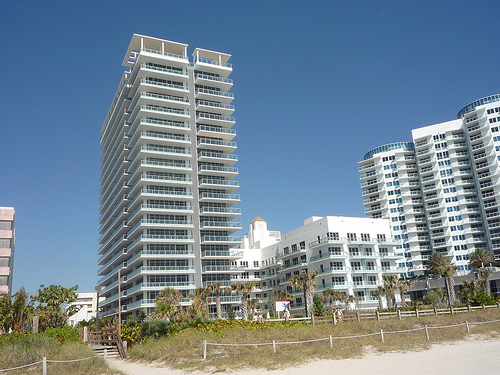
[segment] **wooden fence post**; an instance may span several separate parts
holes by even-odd
[[[360,322],[360,313],[358,312],[356,312],[356,316],[357,322]]]
[[[335,312],[333,315],[333,324],[336,325],[337,323],[337,318]]]
[[[437,309],[435,306],[434,309],[434,315],[436,315],[437,317],[438,313]]]
[[[426,337],[429,342],[430,338],[429,340],[429,335],[427,325],[424,325],[426,336]]]
[[[333,344],[332,335],[330,335],[329,338],[330,344],[330,348],[333,349]]]
[[[471,310],[471,306],[469,305],[467,305],[467,311],[470,312]],[[499,304],[499,306],[500,306],[500,305]]]
[[[381,341],[384,342],[384,338],[383,331],[381,328],[380,333],[381,337]]]
[[[203,360],[206,360],[207,344],[206,340],[204,340],[203,345]]]
[[[466,329],[468,334],[470,334],[470,330],[469,326],[468,321],[465,321]]]
[[[398,319],[401,320],[401,310],[397,310]]]
[[[380,314],[378,310],[376,312],[376,320],[379,321],[380,321]]]
[[[485,305],[483,303],[482,308],[484,311],[485,309]]]
[[[417,307],[415,310],[416,318],[419,318],[419,311]]]
[[[273,350],[275,354],[276,352],[276,344],[274,339],[273,341]]]
[[[43,375],[47,375],[47,357],[43,357],[43,361],[42,366]]]

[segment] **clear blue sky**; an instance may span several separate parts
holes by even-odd
[[[241,221],[246,233],[249,223],[257,214],[267,221],[270,229],[285,232],[300,226],[305,218],[315,215],[364,216],[357,163],[369,149],[390,142],[411,140],[411,129],[454,119],[459,109],[475,99],[499,92],[499,5],[497,1],[152,1],[8,1],[0,3],[1,88],[0,93],[0,206],[15,206],[17,240],[14,275],[14,291],[23,286],[33,294],[41,284],[80,285],[80,291],[93,291],[96,282],[98,237],[100,130],[124,68],[120,66],[133,32],[190,44],[190,53],[197,47],[230,53],[233,68],[239,167]]]

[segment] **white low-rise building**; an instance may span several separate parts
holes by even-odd
[[[76,326],[80,322],[84,321],[88,321],[96,317],[97,301],[97,293],[79,293],[77,300],[68,306],[77,306],[81,307],[77,313],[73,315],[68,318],[68,324],[72,326]],[[101,302],[104,298],[100,298]]]
[[[292,302],[292,313],[297,313],[304,307],[303,292],[292,288],[289,281],[293,276],[298,275],[304,270],[317,272],[315,293],[321,294],[324,290],[333,289],[355,297],[358,309],[376,309],[379,301],[373,294],[377,287],[383,285],[382,274],[398,274],[402,271],[396,266],[403,257],[402,253],[395,251],[401,241],[393,239],[389,219],[358,218],[337,216],[325,217],[312,217],[304,221],[304,225],[280,236],[278,232],[267,231],[267,222],[258,217],[250,224],[250,230],[244,240],[241,248],[245,256],[236,262],[246,270],[240,277],[244,280],[257,280],[257,287],[252,297],[259,299],[263,312],[273,310],[274,296],[279,292],[288,292],[293,294],[295,298]]]

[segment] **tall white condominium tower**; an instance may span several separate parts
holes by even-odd
[[[365,213],[372,218],[386,218],[390,219],[393,234],[397,240],[401,240],[402,244],[397,246],[396,251],[405,256],[406,261],[399,265],[406,275],[411,277],[416,269],[423,269],[422,258],[429,256],[431,252],[422,197],[413,143],[409,142],[397,142],[378,147],[365,154],[363,161],[359,161],[364,201]]]
[[[227,286],[242,271],[230,264],[241,255],[229,249],[241,243],[241,238],[230,235],[241,229],[241,224],[231,221],[240,215],[240,210],[232,206],[240,200],[235,191],[240,185],[233,178],[239,173],[235,166],[238,157],[233,153],[236,149],[232,100],[229,55],[197,48],[190,63],[185,44],[134,34],[123,62],[128,69],[124,73],[102,128],[102,143],[100,218],[99,279],[100,295],[106,298],[101,304],[105,316],[116,313],[118,306],[118,277],[120,273],[121,307],[129,313],[153,309],[156,295],[166,287],[177,288],[185,298],[197,288],[218,281]]]
[[[408,232],[411,260],[409,270],[418,273],[424,268],[422,261],[428,258],[432,252],[440,252],[457,265],[460,271],[468,272],[468,254],[476,247],[486,248],[493,252],[496,258],[500,258],[500,213],[498,209],[500,189],[499,181],[500,175],[499,163],[500,151],[500,95],[493,95],[475,101],[467,105],[459,111],[456,120],[416,129],[412,131],[415,148],[416,163],[418,167],[418,178],[425,217],[418,213],[418,219],[426,219],[412,227],[408,226],[410,207],[402,206]],[[422,249],[423,243],[414,244],[411,239],[422,237],[419,227],[427,226],[429,251]],[[390,183],[388,174],[377,172],[376,176],[386,187]],[[365,160],[359,164],[365,166],[369,163]],[[403,203],[405,198],[401,189]],[[419,192],[414,192],[417,197]]]
[[[13,207],[0,207],[0,295],[4,294],[8,295],[12,295],[12,288],[13,266],[14,259],[15,237],[14,223],[15,215],[15,211]]]

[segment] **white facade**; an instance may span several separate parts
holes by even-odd
[[[393,156],[397,159],[402,152],[396,149],[390,150],[378,148],[364,156],[365,160],[359,162],[362,181],[373,180],[379,191],[375,192],[364,181],[362,185],[368,215],[390,218],[393,223],[393,228],[405,226],[408,236],[407,263],[409,274],[422,273],[425,269],[423,262],[434,252],[439,252],[446,256],[464,272],[469,272],[468,255],[475,247],[490,249],[498,259],[500,255],[500,217],[498,197],[500,193],[499,181],[500,133],[500,95],[495,95],[474,101],[458,112],[458,119],[413,130],[414,152],[409,145],[407,156],[416,158],[417,173],[411,174],[409,190],[403,188],[406,184],[401,180],[401,189],[395,194],[396,204],[403,203],[396,215],[389,210],[374,210],[375,198],[383,199],[382,206],[388,207],[386,195],[382,191],[395,181],[386,171],[375,167],[380,159]],[[410,200],[420,202],[419,206],[404,204]],[[395,215],[404,220],[394,221]],[[416,225],[411,223],[417,219]]]
[[[177,289],[186,297],[197,287],[206,286],[217,280],[226,286],[243,271],[230,264],[242,254],[229,249],[241,243],[241,238],[231,235],[241,229],[241,224],[233,221],[241,214],[240,209],[232,207],[241,199],[235,192],[240,185],[233,179],[238,175],[237,162],[234,124],[231,87],[233,83],[228,77],[232,71],[228,54],[195,48],[191,61],[186,53],[188,45],[134,34],[123,63],[127,70],[123,75],[102,129],[101,191],[99,269],[101,293],[106,299],[102,304],[106,315],[116,313],[118,305],[118,272],[121,272],[122,308],[128,312],[153,308],[156,296],[163,288],[172,287]]]
[[[15,211],[13,207],[0,207],[0,295],[5,294],[10,296],[12,293],[13,265],[14,261],[15,239],[15,230],[14,226],[15,220]]]
[[[76,306],[81,307],[77,313],[73,315],[68,318],[68,325],[74,326],[83,321],[88,321],[96,317],[97,301],[97,293],[79,293],[76,301],[70,304],[69,306]],[[100,301],[104,300],[100,297]]]
[[[396,265],[403,255],[396,252],[396,247],[402,242],[393,239],[388,219],[375,219],[326,216],[328,217],[315,217],[305,220],[304,226],[283,234],[278,241],[278,236],[274,235],[269,239],[272,243],[260,248],[244,248],[250,243],[249,239],[255,236],[254,230],[263,229],[259,232],[264,234],[267,227],[264,221],[260,221],[261,227],[250,226],[250,231],[242,249],[245,255],[239,262],[249,265],[253,262],[260,262],[258,286],[254,296],[260,299],[264,311],[269,311],[275,294],[281,291],[287,291],[296,295],[291,308],[296,312],[304,307],[303,292],[293,289],[290,285],[289,279],[305,270],[318,272],[316,279],[317,288],[315,293],[321,293],[327,289],[334,289],[357,297],[360,309],[373,309],[377,307],[378,299],[372,296],[372,292],[379,286],[383,285],[382,275],[390,273],[396,274],[402,272]],[[261,243],[265,243],[260,236]]]

